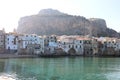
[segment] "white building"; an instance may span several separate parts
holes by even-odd
[[[6,33],[5,38],[5,46],[6,50],[10,50],[17,51],[18,47],[18,34],[14,33]]]
[[[56,35],[53,35],[49,36],[44,36],[44,42],[45,46],[49,46],[49,43],[56,43],[57,41],[57,36]]]
[[[37,54],[40,53],[44,53],[44,39],[42,37],[35,34],[25,34],[20,36],[19,37],[19,50],[24,50],[28,49],[29,50],[28,52]],[[29,51],[31,51],[32,49],[32,52]]]
[[[57,44],[56,42],[49,42],[48,46],[46,46],[46,53],[52,53],[51,54],[55,53],[55,49],[56,50],[58,45]],[[48,51],[49,52],[47,52],[47,51]]]

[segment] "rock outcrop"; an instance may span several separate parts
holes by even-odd
[[[114,30],[107,28],[106,23],[104,19],[94,18],[86,19],[85,17],[79,16],[75,16],[66,14],[61,12],[57,10],[49,9],[43,9],[45,10],[41,10],[38,14],[29,16],[23,17],[19,20],[17,31],[20,33],[25,33],[30,34],[35,33],[39,35],[49,35],[53,34],[60,35],[86,35],[101,36],[118,37],[119,37],[119,34]]]

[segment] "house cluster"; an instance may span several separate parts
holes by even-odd
[[[29,55],[36,54],[57,54],[78,55],[88,56],[99,55],[115,55],[119,56],[120,54],[120,39],[116,38],[103,37],[97,38],[98,37],[93,37],[73,35],[68,36],[66,35],[58,36],[54,35],[46,36],[39,36],[35,34],[20,34],[16,32],[9,33],[5,33],[5,31],[4,30],[0,30],[0,53],[5,53],[26,54],[31,54]]]
[[[9,33],[5,33],[4,29],[3,31],[2,29],[0,32],[0,53],[8,53],[23,54],[37,54],[42,53],[40,54],[44,53],[44,39],[42,37],[35,34],[19,34],[15,32]]]
[[[120,54],[120,39],[116,38],[102,37],[98,38],[98,37],[80,36],[76,35],[71,35],[69,36],[65,35],[59,36],[54,35],[50,36],[46,36],[44,37],[45,45],[45,53],[54,54],[65,54],[63,53],[70,55],[78,55],[89,56],[100,55],[98,56],[102,55],[100,56],[104,55],[102,56],[106,55],[110,55],[112,56],[114,55],[119,56]]]

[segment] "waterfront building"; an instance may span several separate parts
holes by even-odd
[[[39,54],[44,53],[44,39],[42,37],[35,34],[26,34],[19,36],[19,45],[18,43],[19,47],[19,53],[33,54]],[[21,53],[21,51],[22,51],[22,52]]]
[[[57,41],[57,36],[55,35],[52,35],[48,36],[44,36],[44,42],[45,46],[48,46],[50,42],[51,44],[51,42],[56,43]]]
[[[65,37],[63,40],[63,37],[60,41],[59,39],[58,46],[58,47],[63,49],[66,53],[71,54],[76,54],[76,52],[74,48],[73,39],[71,38],[72,39]]]
[[[57,46],[57,42],[49,42],[48,47],[49,52],[51,53],[55,53],[58,45]]]
[[[57,36],[55,35],[46,36],[48,35],[42,37],[44,37],[44,45],[45,47],[44,48],[45,52],[43,53],[47,54],[51,54],[55,53],[55,49],[57,48]]]
[[[117,39],[116,43],[117,41],[117,48],[115,49],[120,50],[120,39]]]
[[[98,52],[98,43],[97,39],[93,38],[84,37],[80,37],[77,39],[75,40],[80,40],[78,41],[82,43],[76,43],[79,44],[81,47],[82,48],[78,50],[82,51],[83,55],[89,56],[96,55]]]
[[[65,36],[61,36],[58,41],[58,47],[63,49],[66,53],[70,54],[83,55],[91,56],[92,55],[96,55],[98,52],[98,43],[97,39],[93,38],[90,38],[82,36],[67,36],[63,35]]]
[[[102,46],[102,50],[101,48],[102,52],[102,55],[119,55],[120,53],[119,54],[120,48],[120,40],[116,38],[103,37],[98,39],[100,42],[101,40]]]
[[[81,54],[82,56],[84,53],[84,42],[85,38],[81,37],[77,38],[76,37],[75,44],[77,53]]]
[[[84,51],[83,55],[88,56],[93,55],[92,44],[92,42],[90,38],[85,38],[83,43]]]
[[[3,53],[5,49],[5,33],[4,29],[2,30],[0,30],[0,53]]]
[[[5,48],[8,52],[12,53],[17,52],[18,46],[18,37],[19,35],[15,33],[6,33],[5,38]]]
[[[67,35],[59,36],[54,35],[48,36],[46,36],[42,37],[35,34],[19,34],[15,31],[12,33],[5,33],[4,30],[1,30],[0,33],[0,51],[3,51],[1,50],[6,49],[6,51],[10,53],[27,54],[41,54],[46,53],[51,54],[49,53],[55,54],[59,53],[60,54],[65,53],[72,55],[83,55],[87,56],[100,55],[120,55],[120,39],[117,38],[101,37],[100,38],[90,37],[74,35],[66,36]]]
[[[99,51],[98,50],[98,42],[96,38],[92,38],[91,41],[92,39],[92,48],[93,52],[92,50],[93,54],[92,52],[93,55],[97,55]]]
[[[74,55],[83,55],[84,50],[83,52],[84,48],[83,50],[83,39],[77,36],[61,36],[59,39],[58,43],[58,47],[63,49],[66,53]]]

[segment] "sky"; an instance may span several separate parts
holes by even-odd
[[[36,14],[42,9],[50,8],[59,10],[60,11],[68,14],[75,15],[83,16],[87,18],[101,18],[106,20],[107,26],[108,27],[113,29],[117,31],[118,32],[120,32],[120,22],[119,24],[120,18],[120,0],[0,0],[0,29],[6,28],[5,29],[5,31],[8,32],[12,32],[14,28],[17,29],[18,25],[18,23],[21,17],[28,16]]]

